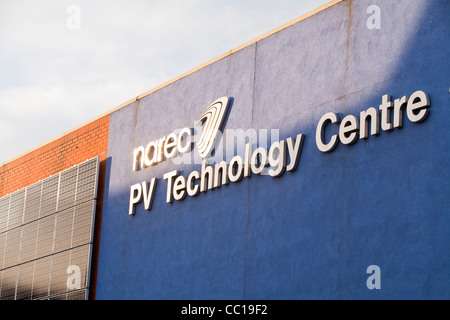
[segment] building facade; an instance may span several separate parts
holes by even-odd
[[[450,199],[450,132],[445,124],[450,115],[449,64],[450,2],[443,0],[337,0],[174,79],[37,148],[2,165],[0,169],[1,212],[0,247],[4,247],[0,299],[69,299],[74,298],[107,299],[449,299]],[[32,187],[53,178],[56,203],[48,215],[26,221],[27,203]],[[32,241],[27,230],[36,222],[36,241],[39,245],[39,224],[52,217],[45,230],[52,238],[51,250],[21,261],[21,255]],[[90,204],[91,231],[82,244],[74,242],[78,206]],[[88,198],[81,198],[84,166],[94,165],[95,187]],[[60,247],[58,226],[69,209],[71,213],[70,246]],[[88,247],[83,262],[70,262],[72,252]],[[72,172],[74,177],[70,188],[63,178]],[[45,281],[46,285],[33,297],[34,288]],[[72,191],[69,205],[62,200],[67,192]],[[44,208],[43,186],[38,207]],[[46,271],[36,268],[45,259]]]

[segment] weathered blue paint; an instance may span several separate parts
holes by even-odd
[[[96,295],[98,299],[450,299],[450,129],[449,61],[450,51],[450,3],[446,0],[355,0],[342,2],[194,73],[111,114],[107,176],[102,223]],[[280,129],[280,140],[303,132],[306,136],[299,165],[296,171],[278,178],[255,176],[171,205],[165,203],[166,181],[162,179],[164,173],[177,169],[185,176],[194,170],[200,170],[200,165],[174,165],[170,160],[137,172],[132,171],[132,149],[186,126],[190,127],[208,105],[222,95],[235,98],[226,125],[227,129]],[[431,100],[430,114],[422,124],[410,123],[405,115],[403,128],[361,140],[350,146],[340,145],[331,154],[320,153],[315,144],[315,130],[320,117],[327,112],[358,115],[369,107],[378,107],[384,94],[390,94],[395,100],[418,90],[428,92]],[[139,205],[134,216],[128,216],[129,192],[131,184],[149,181],[154,177],[160,179],[151,213]],[[366,268],[377,264],[381,269],[381,290],[368,290]],[[367,8],[374,4],[381,8],[381,30],[367,29]]]

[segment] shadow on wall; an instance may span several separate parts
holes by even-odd
[[[112,167],[114,159],[108,158],[106,172],[103,229],[100,246],[97,297],[101,299],[416,299],[449,298],[449,211],[450,171],[447,120],[450,116],[448,77],[450,72],[448,39],[450,3],[445,0],[412,2],[408,0],[392,1],[373,0],[369,1],[346,1],[335,6],[346,6],[348,15],[341,28],[346,35],[345,50],[332,53],[343,62],[338,80],[341,96],[312,106],[308,111],[309,122],[304,120],[301,112],[286,115],[282,122],[277,114],[267,120],[284,124],[279,138],[295,137],[299,132],[306,135],[300,162],[296,171],[277,179],[266,176],[256,176],[171,205],[164,203],[166,187],[164,180],[157,190],[154,210],[149,213],[138,207],[135,217],[128,217],[129,185],[125,180],[122,191],[112,194],[107,190],[114,171],[124,169]],[[340,144],[332,153],[320,153],[315,142],[316,126],[321,116],[327,112],[338,113],[341,119],[350,114],[359,117],[361,111],[380,105],[384,94],[392,95],[392,100],[408,96],[419,90],[429,93],[431,101],[430,113],[422,124],[411,123],[404,115],[402,129],[381,130],[379,135],[347,145]],[[381,289],[370,290],[366,285],[366,268],[375,264],[381,268]],[[326,139],[337,132],[338,126],[329,124]],[[323,92],[304,92],[304,96],[320,97]],[[189,169],[179,172],[185,176],[191,173]],[[405,25],[397,25],[399,20],[409,22]],[[404,39],[394,38],[389,31]]]

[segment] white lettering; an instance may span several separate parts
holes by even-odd
[[[208,315],[209,318],[213,317],[215,311],[215,307],[199,307],[191,306],[191,304],[189,304],[188,307],[182,307],[181,312],[182,315]]]
[[[251,160],[251,170],[253,174],[262,174],[265,169],[266,165],[268,164],[267,151],[265,148],[260,147],[256,149],[252,155]]]
[[[299,161],[302,148],[304,140],[304,135],[302,134],[298,134],[294,145],[293,138],[289,137],[286,141],[290,162],[288,166],[287,164],[286,170],[291,172],[296,170]]]
[[[178,135],[174,132],[159,139],[149,142],[146,147],[140,146],[133,150],[133,171],[137,171],[141,168],[149,167],[160,163],[166,159],[170,159],[174,157],[178,154],[182,154],[191,150],[192,144],[192,130],[189,128],[183,128]]]
[[[194,197],[198,195],[200,191],[200,186],[195,184],[195,180],[198,180],[200,177],[200,173],[197,171],[192,171],[187,180],[186,186],[187,192],[189,196]]]
[[[148,190],[148,186],[147,182],[142,182],[142,190],[144,202],[144,208],[150,212],[153,204],[154,196],[156,189],[157,181],[159,181],[155,178],[153,178],[150,183],[150,187]]]
[[[381,289],[381,270],[379,266],[375,265],[372,265],[367,268],[366,273],[372,275],[367,278],[366,285],[369,290],[377,289],[377,290]]]
[[[175,170],[168,173],[164,174],[163,178],[166,180],[167,180],[167,191],[166,202],[169,203],[173,203],[173,196],[172,192],[173,188],[173,178],[178,176],[179,175],[179,171],[177,170]]]
[[[380,128],[385,131],[393,131],[391,130],[402,128],[403,124],[403,114],[406,105],[406,110],[408,118],[411,122],[416,123],[424,121],[427,117],[429,113],[430,101],[428,94],[422,91],[415,91],[410,98],[405,96],[392,102],[391,96],[387,94],[382,96],[382,102],[378,109],[371,107],[364,111],[360,112],[360,120],[356,117],[352,115],[346,116],[341,123],[337,114],[330,112],[325,114],[320,120],[316,129],[316,144],[319,150],[323,152],[332,152],[340,142],[347,145],[355,143],[359,135],[359,139],[367,139],[369,135],[369,118],[371,128],[370,135],[379,135]],[[339,125],[339,134],[332,135],[329,143],[325,142],[325,131],[328,123]],[[393,115],[393,123],[391,120]]]
[[[130,194],[129,211],[129,215],[134,215],[135,213],[135,205],[136,205],[142,201],[142,185],[140,184],[136,184],[131,186]]]
[[[224,160],[212,166],[203,158],[201,172],[195,171],[191,172],[187,179],[176,170],[164,174],[164,177],[167,181],[167,188],[166,203],[173,203],[173,200],[181,201],[188,195],[195,198],[199,193],[218,188],[231,182],[239,182],[245,177],[251,177],[251,173],[258,175],[263,175],[267,170],[272,177],[279,177],[286,171],[294,171],[299,161],[304,138],[304,134],[298,134],[296,140],[292,138],[275,142],[271,146],[269,152],[261,146],[252,152],[253,148],[252,143],[247,143],[245,147],[245,155],[244,160],[241,156],[237,155],[232,158],[229,164]],[[289,153],[290,163],[286,167],[287,157]]]
[[[271,177],[278,177],[282,175],[285,171],[286,167],[286,154],[285,141],[281,139],[281,141],[273,143],[269,151],[268,157],[269,163],[271,167],[268,171]]]
[[[333,124],[338,124],[340,121],[339,116],[334,113],[330,112],[324,115],[320,120],[316,130],[316,145],[320,151],[325,153],[332,152],[337,146],[339,142],[338,137],[336,134],[332,136],[329,142],[327,143],[324,142],[325,130],[326,125],[329,121]]]
[[[429,113],[430,101],[429,96],[425,92],[421,91],[416,91],[418,92],[413,93],[408,101],[407,108],[407,115],[409,120],[414,123],[421,122],[425,120]]]

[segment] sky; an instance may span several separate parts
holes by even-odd
[[[84,123],[159,85],[176,77],[216,57],[325,4],[330,0],[163,0],[0,0],[0,165]]]

